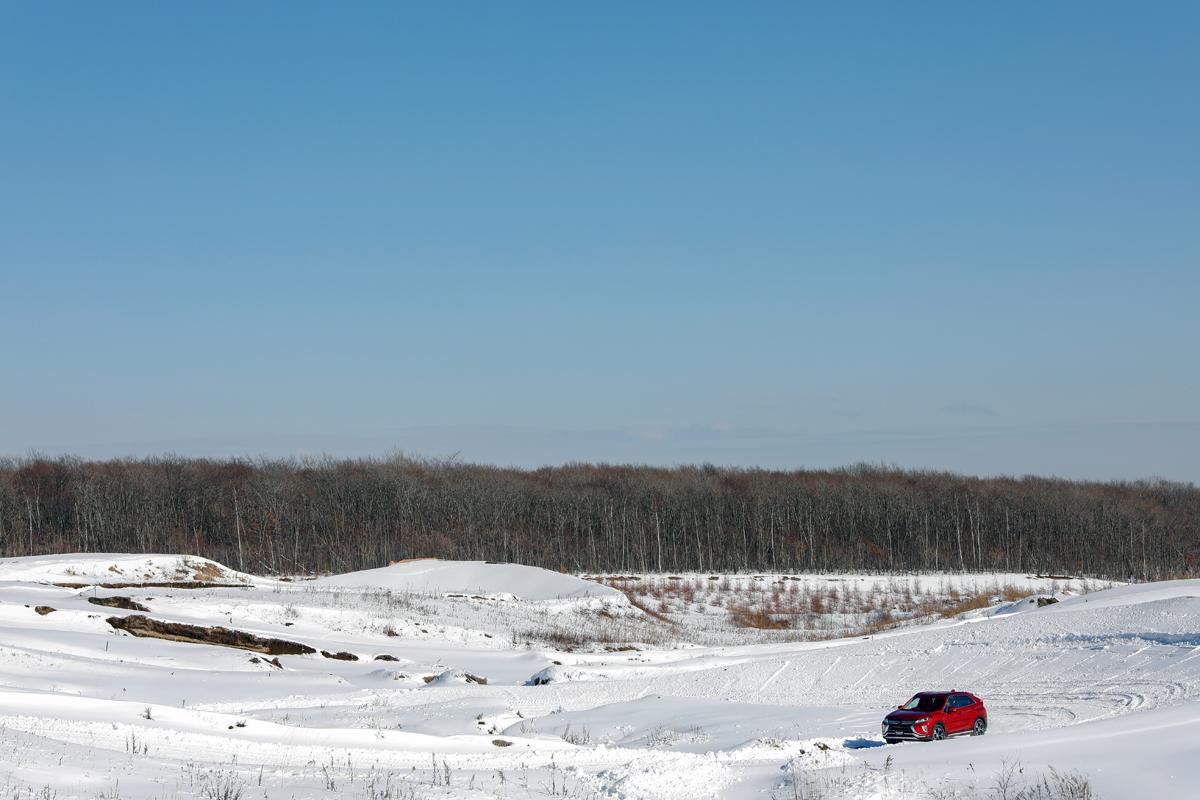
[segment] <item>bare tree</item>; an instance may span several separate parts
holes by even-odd
[[[1194,485],[1159,481],[1092,483],[1030,477],[982,479],[946,473],[856,466],[838,470],[790,471],[704,467],[657,468],[582,464],[527,470],[397,457],[384,460],[208,460],[171,457],[104,461],[34,458],[0,460],[0,556],[83,550],[195,552],[253,572],[347,570],[418,556],[519,561],[557,569],[586,571],[979,569],[1085,573],[1121,578],[1149,578],[1196,574],[1200,543],[1200,493]]]

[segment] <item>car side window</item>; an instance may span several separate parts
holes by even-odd
[[[956,695],[951,698],[951,708],[963,708],[972,704],[972,702],[970,698],[964,695]]]

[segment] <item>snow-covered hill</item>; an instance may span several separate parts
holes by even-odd
[[[55,555],[0,559],[0,581],[15,581],[74,585],[155,584],[189,582],[220,584],[251,583],[257,580],[252,576],[238,572],[208,559],[193,556],[116,554],[99,553]]]
[[[446,561],[435,559],[419,559],[394,564],[388,567],[336,575],[318,580],[319,585],[328,586],[376,588],[404,592],[439,594],[467,594],[493,598],[541,601],[595,597],[612,599],[620,596],[619,591],[570,575],[518,564]]]
[[[993,609],[864,636],[823,641],[703,646],[688,642],[687,625],[646,614],[614,589],[567,575],[516,565],[420,561],[313,581],[291,582],[252,578],[199,558],[92,554],[0,561],[0,797],[161,798],[504,798],[553,797],[641,799],[843,797],[986,797],[1009,769],[1016,780],[1077,770],[1102,797],[1192,797],[1200,769],[1190,756],[1200,744],[1200,580],[1128,586],[1064,598],[1054,605],[1000,603]],[[878,734],[881,715],[919,689],[965,688],[986,698],[993,723],[987,737],[885,747]]]

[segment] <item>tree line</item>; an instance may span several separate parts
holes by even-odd
[[[350,571],[418,557],[518,562],[577,572],[713,571],[968,570],[1087,574],[1129,580],[1200,574],[1200,490],[1191,484],[1162,481],[1085,482],[1035,477],[980,478],[947,473],[859,465],[842,469],[785,471],[696,466],[670,468],[580,464],[529,470],[399,457],[358,460],[214,460],[172,457],[95,461],[67,457],[0,460],[0,557],[70,552],[174,552],[198,554],[253,573]]]

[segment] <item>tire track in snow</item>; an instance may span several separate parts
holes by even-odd
[[[837,655],[824,671],[813,680],[812,684],[814,688],[820,683],[822,679],[832,671],[842,659],[842,655]]]
[[[790,666],[791,662],[790,660],[785,660],[785,662],[768,678],[760,685],[759,690],[760,692],[764,690],[769,686]]]

